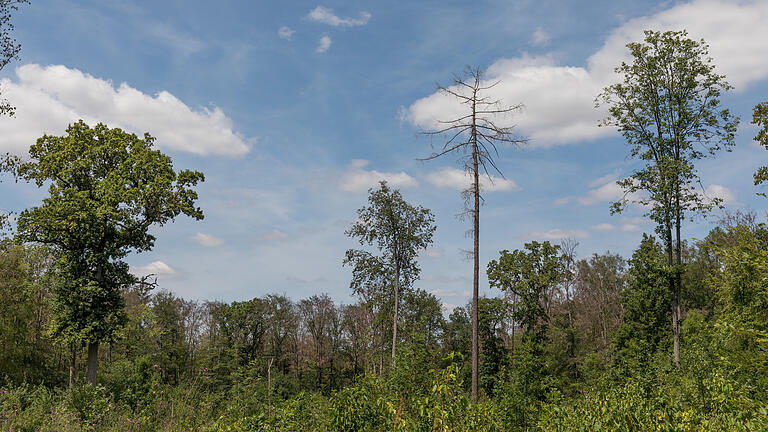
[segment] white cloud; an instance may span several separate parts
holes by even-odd
[[[600,231],[605,232],[614,231],[618,228],[617,227],[609,223],[600,223],[602,224],[595,225],[590,228],[591,229],[595,231]]]
[[[594,189],[589,190],[585,195],[576,197],[562,197],[553,201],[553,205],[560,206],[573,202],[583,206],[593,205],[597,203],[622,200],[625,196],[624,189],[616,183],[618,172],[614,172],[591,181],[588,185]],[[630,194],[627,198],[631,201],[640,196],[636,194]]]
[[[292,40],[293,35],[296,31],[286,26],[282,26],[278,31],[278,36],[284,39],[288,40]]]
[[[442,247],[434,246],[430,246],[421,252],[421,256],[422,255],[427,258],[440,258],[444,256],[444,250]]]
[[[630,223],[626,223],[621,226],[621,231],[626,232],[636,232],[641,231],[641,227],[639,225]]]
[[[618,227],[612,224],[608,223],[602,223],[589,228],[594,231],[606,232],[610,232],[619,230],[623,232],[636,232],[641,230],[640,226],[636,224],[632,223],[623,223]]]
[[[521,133],[531,138],[531,145],[542,147],[594,139],[616,133],[612,128],[597,128],[597,122],[606,115],[605,109],[594,109],[594,100],[601,89],[618,80],[612,69],[628,58],[626,43],[642,40],[644,29],[669,30],[687,29],[692,39],[704,38],[711,48],[710,52],[719,73],[724,73],[737,90],[742,90],[750,84],[768,77],[768,56],[754,54],[764,51],[768,33],[768,1],[758,1],[697,0],[688,3],[680,4],[653,15],[628,21],[610,33],[601,48],[588,58],[586,67],[579,67],[558,65],[548,56],[531,57],[527,54],[517,58],[504,58],[496,61],[485,71],[486,83],[501,81],[491,91],[491,97],[499,99],[506,105],[524,104],[524,110],[508,118],[498,119],[497,123],[506,126],[516,124]],[[404,117],[417,126],[433,131],[438,121],[457,117],[464,109],[454,99],[441,93],[435,93],[416,101],[404,111]]]
[[[468,172],[454,168],[444,168],[428,174],[426,178],[428,182],[439,188],[451,188],[459,190],[466,190],[470,185],[472,180]],[[482,175],[480,179],[480,186],[482,191],[490,192],[501,191],[512,191],[521,189],[513,180],[491,175],[490,181],[487,175]]]
[[[317,47],[316,50],[317,53],[323,53],[327,52],[330,47],[332,43],[332,42],[331,38],[327,35],[323,35],[320,39]]]
[[[132,267],[130,269],[132,274],[138,277],[142,277],[152,275],[157,278],[168,279],[174,278],[179,276],[179,273],[164,262],[159,260],[150,263],[144,266]]]
[[[381,172],[374,170],[366,170],[365,167],[370,163],[366,160],[353,160],[345,173],[342,174],[337,185],[338,189],[347,192],[361,192],[377,186],[380,181],[387,181],[390,187],[399,188],[409,188],[418,186],[417,181],[405,172],[393,173]]]
[[[198,232],[193,236],[189,238],[191,240],[203,246],[208,247],[216,247],[220,246],[224,244],[224,240],[218,237],[208,234]]]
[[[534,32],[531,38],[531,44],[538,46],[544,46],[548,44],[551,38],[551,35],[545,31],[539,26]]]
[[[722,204],[731,204],[735,201],[735,197],[733,192],[729,189],[721,185],[714,184],[709,186],[705,189],[703,194],[706,199],[710,199],[717,198],[722,199]]]
[[[369,13],[364,11],[359,14],[358,18],[353,18],[349,17],[345,18],[341,18],[334,14],[333,10],[322,6],[318,6],[310,12],[307,17],[310,20],[336,27],[349,27],[362,26],[367,24],[372,15]]]
[[[273,230],[261,236],[263,240],[272,241],[280,241],[284,240],[288,238],[288,235],[284,232],[277,229],[273,229]]]
[[[248,152],[249,148],[240,135],[234,131],[232,122],[219,107],[192,109],[167,91],[162,91],[152,97],[122,82],[116,89],[111,82],[59,65],[44,67],[33,63],[16,68],[17,81],[6,79],[0,81],[4,96],[18,108],[14,117],[0,117],[0,151],[23,155],[42,134],[63,135],[67,126],[81,119],[92,125],[100,121],[112,127],[118,127],[142,135],[147,132],[154,136],[158,147],[204,155],[238,156]]]
[[[589,237],[589,232],[582,230],[569,230],[553,229],[545,232],[532,232],[523,236],[523,238],[533,240],[544,240],[555,241],[568,238],[581,239]]]
[[[616,170],[615,171],[593,180],[588,184],[591,187],[595,187],[617,180],[620,171]]]

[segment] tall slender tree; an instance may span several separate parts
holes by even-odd
[[[630,156],[645,162],[627,178],[617,182],[625,191],[624,199],[612,204],[612,212],[621,212],[626,203],[634,201],[646,207],[648,216],[657,224],[657,230],[665,245],[668,264],[669,286],[672,293],[673,357],[675,365],[679,368],[680,360],[682,245],[681,230],[684,219],[694,214],[704,214],[721,203],[721,199],[707,196],[699,187],[701,183],[695,164],[698,159],[715,155],[719,150],[732,148],[739,119],[720,106],[720,95],[731,88],[723,76],[716,73],[705,42],[688,39],[686,31],[646,31],[644,42],[627,44],[633,59],[631,64],[624,62],[614,70],[623,77],[622,81],[605,88],[596,100],[596,104],[608,106],[608,116],[599,125],[617,127],[630,147]]]
[[[68,127],[66,136],[44,136],[29,148],[30,160],[17,165],[15,174],[22,179],[35,182],[38,187],[49,184],[49,196],[38,206],[22,211],[18,219],[18,234],[22,240],[52,245],[58,254],[57,270],[60,275],[53,299],[53,332],[61,340],[71,344],[88,343],[88,381],[96,384],[99,343],[114,339],[125,321],[124,301],[119,290],[136,282],[123,258],[132,251],[148,251],[154,246],[155,236],[149,232],[150,227],[162,225],[183,213],[199,220],[203,217],[201,209],[195,206],[197,195],[193,187],[204,178],[202,173],[188,170],[175,172],[170,157],[153,148],[154,139],[147,133],[142,140],[133,134],[99,124],[92,128],[81,121]]]
[[[477,401],[479,381],[479,347],[478,322],[479,272],[479,238],[480,205],[482,200],[481,175],[486,175],[491,180],[490,172],[494,171],[504,177],[493,158],[499,156],[498,145],[510,145],[517,146],[528,141],[513,135],[513,127],[502,126],[500,120],[521,109],[522,105],[508,106],[502,105],[500,100],[495,99],[488,93],[499,82],[489,83],[484,82],[479,68],[467,68],[463,76],[455,76],[452,85],[448,87],[439,86],[438,91],[457,100],[463,106],[463,111],[459,117],[447,120],[438,120],[438,128],[423,133],[432,136],[446,136],[447,140],[440,149],[422,160],[432,160],[451,153],[458,153],[464,169],[471,178],[468,188],[462,192],[465,202],[465,215],[469,215],[472,221],[473,257],[472,343],[472,400]]]
[[[361,245],[376,246],[382,254],[376,256],[367,251],[351,249],[347,251],[343,264],[353,266],[353,277],[350,285],[356,294],[367,294],[366,297],[387,298],[391,292],[393,296],[392,359],[396,355],[398,316],[401,290],[410,288],[413,282],[420,277],[420,268],[417,262],[418,254],[432,243],[433,234],[435,230],[434,217],[430,210],[420,206],[414,206],[406,202],[398,190],[389,188],[386,182],[382,181],[378,190],[369,189],[368,206],[358,209],[358,218],[346,233],[350,237],[358,239]]]

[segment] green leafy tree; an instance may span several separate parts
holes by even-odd
[[[417,260],[419,252],[426,249],[432,242],[433,234],[435,230],[434,217],[430,210],[419,206],[414,206],[405,201],[399,191],[391,188],[382,180],[379,189],[369,189],[368,206],[358,209],[358,218],[345,235],[358,239],[361,245],[375,246],[381,255],[374,255],[368,251],[351,249],[347,251],[343,264],[353,266],[353,276],[350,285],[355,293],[370,298],[375,297],[386,298],[393,294],[392,359],[396,354],[398,317],[401,290],[409,289],[414,281],[419,278],[420,270]]]
[[[497,384],[501,381],[501,373],[507,365],[508,353],[501,336],[501,324],[506,320],[510,310],[509,305],[505,299],[497,298],[481,298],[479,303],[480,311],[480,336],[481,340],[480,385],[487,396],[493,397],[497,388]]]
[[[655,353],[669,348],[671,293],[668,289],[668,274],[662,247],[653,237],[644,234],[640,245],[629,261],[628,284],[622,295],[623,320],[617,331],[616,341],[621,361],[628,366],[642,370]]]
[[[762,102],[754,107],[752,123],[761,128],[758,133],[753,139],[768,150],[768,102]],[[754,175],[754,184],[757,185],[768,182],[768,166],[763,166],[758,168]],[[760,196],[766,197],[766,193],[759,193]]]
[[[27,0],[0,0],[0,71],[14,59],[18,59],[18,55],[22,47],[11,35],[14,29],[13,23],[11,21],[12,13],[18,10],[19,5],[30,2]],[[0,96],[0,115],[6,115],[13,116],[15,108]]]
[[[462,193],[465,203],[465,211],[461,217],[470,216],[472,223],[473,251],[472,344],[472,401],[477,402],[479,383],[479,311],[478,307],[480,267],[479,260],[480,224],[480,206],[482,199],[480,178],[483,173],[491,180],[491,171],[497,171],[503,178],[503,174],[496,164],[494,157],[499,155],[497,145],[509,145],[518,146],[524,144],[528,140],[516,137],[512,127],[501,126],[502,119],[521,109],[522,105],[502,106],[501,102],[488,95],[490,89],[499,83],[483,83],[482,74],[479,68],[467,68],[463,77],[455,76],[451,87],[438,86],[438,91],[458,101],[464,109],[458,118],[438,121],[437,129],[424,133],[431,136],[445,136],[447,140],[440,149],[422,160],[432,160],[451,153],[458,153],[464,169],[471,179],[470,184]]]
[[[525,332],[523,337],[541,343],[545,336],[547,322],[548,318],[544,308],[545,294],[561,281],[563,273],[563,262],[559,245],[553,245],[546,241],[542,243],[535,241],[524,244],[524,249],[510,252],[506,250],[501,251],[499,259],[491,261],[488,265],[488,278],[491,286],[517,295],[519,299],[515,313],[515,320],[520,323]]]
[[[22,240],[50,245],[57,249],[59,281],[54,294],[52,332],[58,339],[67,343],[88,343],[88,381],[95,384],[98,364],[98,347],[101,342],[114,340],[125,320],[124,305],[120,290],[136,282],[123,258],[132,251],[141,252],[151,250],[156,237],[148,231],[151,226],[160,226],[183,213],[198,220],[203,218],[202,210],[194,205],[198,195],[192,187],[204,179],[203,173],[186,170],[175,172],[170,157],[153,148],[154,138],[147,134],[142,139],[133,134],[99,124],[92,128],[80,121],[68,127],[66,136],[44,136],[29,148],[30,160],[17,165],[16,173],[19,178],[36,183],[39,188],[48,185],[49,195],[41,205],[23,211],[18,217],[18,234]]]
[[[666,32],[646,31],[644,42],[627,44],[633,59],[631,64],[623,62],[616,70],[623,80],[604,89],[597,99],[597,105],[607,105],[609,114],[599,125],[617,127],[630,147],[630,156],[644,162],[643,166],[618,183],[625,191],[624,199],[612,204],[612,212],[621,212],[625,203],[634,201],[648,208],[647,214],[657,225],[657,231],[665,244],[670,270],[669,286],[672,293],[673,355],[675,363],[679,368],[680,342],[682,253],[681,230],[683,219],[694,214],[704,214],[721,203],[722,199],[706,197],[703,191],[697,190],[700,180],[695,165],[697,160],[733,146],[738,119],[720,105],[720,95],[731,88],[723,76],[716,73],[705,42],[688,39],[686,31],[670,31]]]

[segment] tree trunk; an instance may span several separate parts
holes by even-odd
[[[399,277],[400,271],[399,266],[396,262],[395,267],[395,273],[394,296],[394,308],[393,331],[392,352],[391,354],[394,361],[396,353],[397,335],[398,310],[399,308]]]
[[[97,385],[98,356],[99,342],[88,342],[88,351],[87,374],[87,382],[92,385]]]
[[[476,109],[473,103],[472,137],[473,143],[473,186],[472,184],[474,199],[473,224],[473,238],[474,242],[473,255],[473,303],[472,312],[472,379],[471,390],[473,402],[477,402],[478,398],[479,380],[479,338],[478,329],[479,325],[478,308],[479,286],[479,213],[480,201],[479,178],[479,168],[476,125]]]
[[[72,343],[70,349],[69,377],[69,387],[71,390],[74,386],[75,381],[76,363],[76,352],[75,345],[76,344]]]

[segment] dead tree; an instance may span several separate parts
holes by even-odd
[[[503,106],[500,100],[494,99],[487,94],[499,81],[486,85],[482,80],[482,73],[479,68],[468,68],[462,76],[454,76],[451,87],[438,86],[438,92],[454,97],[465,109],[459,117],[449,120],[438,120],[437,128],[422,133],[426,135],[448,137],[440,149],[421,161],[431,160],[450,153],[459,153],[464,170],[471,176],[470,186],[462,192],[465,202],[463,217],[471,217],[473,224],[471,233],[474,243],[472,254],[474,265],[472,312],[472,398],[476,403],[478,395],[479,346],[478,327],[479,261],[479,212],[482,199],[480,181],[481,171],[492,182],[491,171],[495,171],[503,178],[503,174],[494,160],[494,156],[499,157],[498,145],[506,145],[519,146],[528,141],[513,134],[513,126],[502,126],[496,123],[512,113],[521,109],[523,105]]]

